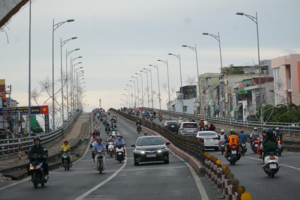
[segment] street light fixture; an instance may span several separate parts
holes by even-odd
[[[135,99],[134,97],[134,102],[135,108],[137,106],[136,103],[136,85],[134,80],[129,80],[129,81],[134,83],[134,93]]]
[[[149,107],[149,101],[150,103],[149,96],[149,90],[148,77],[148,72],[146,71],[140,70],[140,72],[145,73],[147,76],[147,86],[148,92],[147,90],[148,102],[148,109]]]
[[[260,54],[259,37],[258,22],[258,18],[257,13],[256,11],[256,15],[255,17],[247,14],[241,13],[243,12],[239,12],[237,13],[236,14],[236,15],[245,16],[252,20],[256,25],[257,39],[258,56],[258,60],[259,74],[260,91],[260,106],[261,120],[261,124],[263,123],[262,108],[262,95],[261,78],[261,71],[260,58]]]
[[[180,91],[180,96],[182,104],[182,116],[183,118],[184,109],[183,111],[184,106],[183,102],[183,98],[182,83],[182,76],[181,67],[181,63],[180,52],[178,55],[170,53],[168,53],[168,55],[172,55],[177,58],[178,58],[179,61],[180,73],[181,86]]]
[[[147,69],[148,68],[142,68],[145,70],[150,72],[151,88],[151,92],[150,90],[152,104],[152,110],[153,108],[153,97],[152,90],[153,92],[152,85],[152,72],[151,68]]]
[[[139,92],[138,81],[138,77],[132,76],[131,77],[135,79],[136,79],[137,87],[138,98],[137,96],[138,100],[138,107],[140,107],[140,105],[139,100],[140,102],[139,96]]]
[[[151,66],[157,69],[158,83],[159,97],[159,101],[160,109],[161,111],[161,95],[160,90],[159,77],[159,72],[158,65],[150,65],[152,64],[148,65]]]
[[[196,55],[196,59],[197,75],[198,89],[199,91],[198,90],[199,94],[199,98],[198,101],[200,109],[199,112],[200,112],[199,114],[201,115],[201,109],[202,105],[201,107],[200,94],[200,90],[199,75],[198,63],[197,48],[195,43],[195,47],[190,46],[186,45],[182,45],[182,47],[186,47],[194,51]]]
[[[130,107],[130,97],[129,90],[127,89],[123,89],[126,90],[128,93],[128,97],[127,95],[128,101],[128,107]]]
[[[156,61],[163,62],[165,65],[166,63],[167,68],[167,72],[168,82],[168,89],[169,101],[170,103],[170,93],[169,80],[169,75],[168,64],[168,60],[164,61],[162,60],[158,60]]]
[[[141,76],[141,83],[142,97],[142,107],[144,107],[144,99],[143,96],[144,98],[143,91],[143,83],[142,72],[141,74],[137,73],[134,74]]]
[[[224,113],[222,113],[225,118],[226,116],[226,110],[225,97],[224,82],[223,78],[222,61],[221,44],[220,39],[220,35],[218,31],[218,35],[215,35],[207,33],[203,33],[203,35],[208,35],[212,37],[218,41],[219,43],[220,60],[221,68],[221,79],[220,86],[221,84],[220,90],[221,90],[220,94],[220,98],[221,102],[220,105],[221,109],[219,110],[223,110]],[[222,104],[222,108],[221,106]]]

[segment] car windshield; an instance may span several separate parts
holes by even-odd
[[[163,142],[162,138],[158,137],[154,137],[150,138],[140,138],[137,143],[137,146],[143,146],[158,145],[162,145],[164,144],[164,140]]]
[[[198,136],[216,136],[216,133],[211,133],[206,132],[202,133],[198,133]]]
[[[183,128],[197,128],[197,124],[193,123],[185,123],[184,125],[183,123]]]

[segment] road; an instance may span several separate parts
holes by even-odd
[[[300,176],[300,154],[298,153],[287,152],[283,151],[282,155],[279,159],[279,164],[281,167],[279,171],[275,176],[275,178],[269,178],[267,174],[263,170],[261,166],[263,165],[262,160],[258,159],[258,155],[251,150],[249,144],[246,145],[248,150],[244,156],[234,165],[230,165],[229,163],[221,153],[221,152],[208,149],[205,151],[221,160],[223,165],[227,165],[236,178],[239,180],[240,184],[245,187],[247,192],[251,193],[253,199],[258,200],[262,199],[283,200],[295,200],[300,198],[298,188],[299,190],[300,182],[299,178]],[[166,121],[164,120],[160,123],[157,117],[153,122],[160,124],[161,125]]]
[[[102,174],[93,169],[93,164],[90,150],[77,162],[73,166],[70,171],[66,171],[59,169],[50,172],[50,179],[44,188],[40,187],[35,189],[32,183],[27,180],[19,182],[11,186],[0,189],[1,199],[34,199],[39,198],[44,200],[51,199],[68,199],[72,200],[77,199],[93,199],[112,200],[116,199],[129,200],[155,200],[160,199],[169,200],[182,200],[183,197],[190,200],[201,199],[201,195],[194,179],[187,165],[175,156],[170,155],[170,164],[156,163],[150,163],[142,164],[134,167],[131,144],[135,144],[136,139],[140,136],[136,132],[135,126],[130,124],[119,117],[117,122],[118,130],[124,137],[127,148],[127,161],[120,163],[106,156],[107,170]],[[107,136],[104,132],[104,127],[101,123],[101,137],[106,140]]]

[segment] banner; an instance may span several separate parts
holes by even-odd
[[[21,114],[22,115],[27,115],[29,107],[11,107],[7,108],[0,108],[0,115],[17,115],[19,111]],[[35,115],[38,114],[47,114],[49,113],[47,104],[46,106],[32,106],[31,109],[31,114]]]
[[[45,114],[45,133],[49,133],[50,132],[49,123],[49,114]]]

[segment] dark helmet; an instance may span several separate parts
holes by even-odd
[[[273,130],[272,129],[268,129],[266,133],[268,137],[269,136],[273,136]]]
[[[102,142],[102,138],[101,137],[97,137],[96,140],[96,141],[101,140]]]
[[[267,130],[269,129],[263,128],[263,133],[267,133]]]
[[[40,137],[36,136],[37,137],[34,137],[33,141],[38,140],[41,142],[41,141]]]

